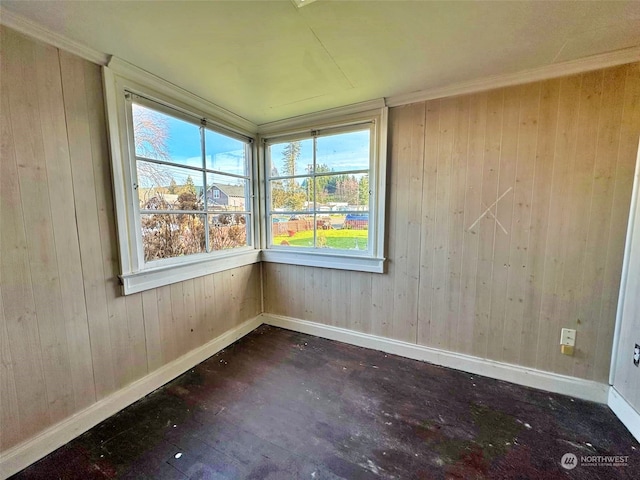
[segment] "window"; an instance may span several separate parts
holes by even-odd
[[[252,134],[225,124],[198,105],[182,101],[192,99],[180,91],[168,88],[170,94],[175,93],[178,99],[105,68],[105,85],[113,161],[114,185],[123,286],[125,294],[143,290],[254,262],[259,261],[254,210],[253,154],[254,146]]]
[[[162,260],[244,247],[251,245],[251,202],[249,169],[250,143],[217,132],[204,125],[166,113],[168,109],[132,93],[126,93],[127,103],[131,110],[128,127],[135,151],[135,178],[134,188],[137,192],[141,242],[145,264],[150,266],[165,264]],[[217,184],[236,191],[235,202],[216,203],[211,200],[221,197]]]
[[[112,163],[114,197],[123,292],[129,294],[261,261],[285,263],[383,273],[387,111],[383,99],[259,126],[113,57],[104,69],[104,85]]]
[[[270,132],[262,135],[265,162],[266,244],[263,259],[268,261],[378,272],[383,272],[384,185],[386,138],[386,110],[382,108],[342,119],[325,121],[319,126],[303,130],[293,129],[289,132]]]

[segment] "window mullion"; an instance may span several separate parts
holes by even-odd
[[[317,248],[317,225],[316,202],[316,194],[315,190],[316,186],[315,178],[316,166],[316,153],[317,147],[316,143],[317,139],[315,135],[313,137],[313,153],[312,157],[313,161],[312,167],[313,169],[311,178],[310,178],[312,182],[311,191],[313,195],[313,221],[314,243],[314,247]]]
[[[207,182],[206,163],[206,149],[204,127],[204,120],[202,126],[201,124],[200,131],[201,151],[202,161],[203,199],[203,207],[206,214],[204,219],[205,221],[204,227],[205,235],[205,250],[208,254],[210,251],[209,227],[208,202]]]

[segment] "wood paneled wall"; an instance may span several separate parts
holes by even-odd
[[[0,451],[8,448],[88,406],[163,365],[261,312],[259,264],[215,274],[126,297],[120,296],[117,277],[118,259],[100,67],[0,26],[2,51],[1,69],[0,234]]]
[[[640,123],[640,63],[568,77],[453,98],[440,99],[391,109],[387,236],[388,273],[381,275],[274,264],[263,264],[265,311],[523,366],[604,382],[608,375],[626,229]],[[561,327],[577,328],[576,356],[560,355],[559,343]]]

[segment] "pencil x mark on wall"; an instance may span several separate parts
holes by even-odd
[[[497,224],[507,236],[508,232],[504,227],[498,219],[494,213],[493,209],[497,206],[498,202],[508,194],[514,187],[509,187],[503,194],[498,197],[496,201],[494,201],[488,208],[483,202],[482,206],[486,208],[467,230],[470,232],[478,223],[485,215],[489,215],[495,220]]]

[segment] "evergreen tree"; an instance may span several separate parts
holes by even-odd
[[[195,196],[197,192],[196,193],[196,188],[193,180],[191,176],[192,175],[189,175],[186,180],[186,181],[185,185],[180,188],[178,193],[187,193],[192,194]]]
[[[301,150],[301,145],[299,141],[295,141],[290,143],[283,149],[283,163],[284,175],[291,176],[296,175],[296,163],[299,158]],[[287,179],[285,182],[285,187],[289,192],[293,192],[295,189],[295,183],[294,179]]]
[[[369,193],[370,189],[369,186],[369,175],[364,175],[360,180],[358,185],[359,197],[359,205],[368,206],[370,194]]]

